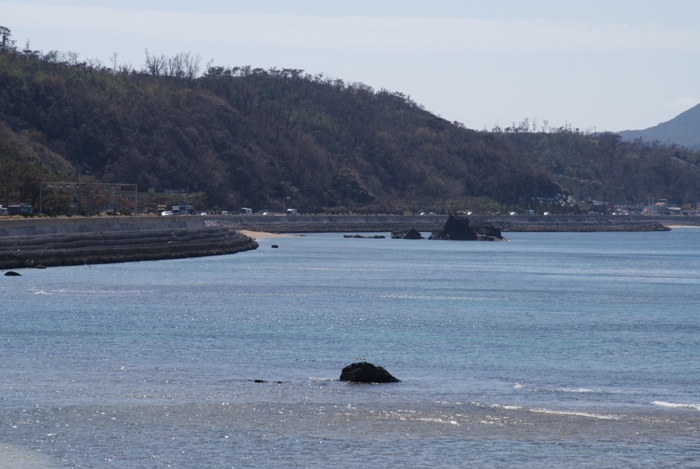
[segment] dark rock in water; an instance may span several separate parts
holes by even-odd
[[[271,245],[271,248],[278,248],[279,246],[275,244]]]
[[[14,271],[9,271],[4,274],[6,276],[20,276],[22,275]]]
[[[429,239],[450,240],[477,240],[477,233],[471,228],[469,219],[465,218],[460,218],[450,215],[442,230],[432,233]]]
[[[487,237],[498,239],[503,239],[501,229],[497,227],[490,223],[482,222],[475,222],[470,224],[470,226],[477,234],[482,236]]]
[[[481,222],[471,224],[469,218],[460,218],[450,215],[442,230],[432,233],[429,239],[434,240],[502,240],[501,230],[497,227],[489,223]]]
[[[401,381],[393,376],[381,366],[377,366],[367,362],[357,362],[343,368],[340,376],[340,380],[355,383],[397,383]]]
[[[358,234],[350,235],[345,234],[347,235],[344,235],[344,238],[351,238],[362,239],[366,238],[375,239],[383,239],[386,237],[382,235],[364,236]]]
[[[392,239],[412,239],[416,240],[420,239],[424,239],[420,232],[415,229],[411,229],[407,231],[392,231],[391,235]]]

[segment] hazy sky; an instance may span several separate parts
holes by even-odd
[[[21,49],[29,39],[32,50],[78,52],[81,59],[98,59],[109,65],[115,52],[119,61],[141,69],[147,48],[151,54],[171,56],[183,51],[202,57],[202,66],[211,60],[215,65],[290,68],[369,85],[377,90],[401,91],[435,114],[478,130],[509,126],[526,118],[555,127],[567,124],[583,130],[621,130],[646,128],[670,119],[700,102],[700,0],[399,0],[91,0],[0,0],[0,24],[9,28]]]

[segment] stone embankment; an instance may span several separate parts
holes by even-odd
[[[420,232],[432,232],[443,229],[448,215],[414,216],[325,216],[301,215],[293,217],[266,217],[262,216],[221,218],[221,223],[247,230],[281,233],[330,232],[381,232],[404,231],[414,229]],[[466,217],[472,222],[490,224],[504,232],[591,232],[604,231],[613,232],[636,231],[669,231],[669,225],[692,224],[700,224],[700,216],[697,220],[678,217],[653,217],[569,215],[565,216],[523,216],[475,215]]]
[[[216,226],[184,227],[177,227],[154,229],[136,229],[144,227],[135,224],[124,230],[100,231],[89,231],[82,233],[62,233],[9,236],[0,237],[0,269],[37,268],[60,266],[81,265],[184,258],[230,254],[258,248],[258,242],[229,228]]]
[[[671,228],[658,222],[647,221],[618,223],[611,222],[583,223],[568,222],[560,223],[554,222],[550,223],[536,222],[534,223],[501,221],[495,224],[504,232],[640,232],[663,231],[670,231]]]
[[[423,232],[433,232],[444,227],[447,216],[432,215],[428,216],[357,215],[337,216],[308,215],[288,216],[260,216],[253,216],[109,217],[51,219],[47,218],[11,219],[0,219],[0,269],[59,266],[181,258],[228,254],[258,248],[254,240],[239,233],[238,230],[266,231],[276,233],[335,232],[384,232],[413,229]],[[477,215],[468,217],[472,222],[488,222],[505,232],[526,231],[586,232],[597,231],[666,231],[669,225],[699,225],[698,217],[665,217],[547,216],[497,216]]]

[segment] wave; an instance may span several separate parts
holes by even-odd
[[[439,418],[429,417],[419,417],[412,420],[421,421],[432,423],[448,424],[456,426],[460,426],[460,424],[455,420],[447,420]]]
[[[662,401],[654,401],[650,404],[657,406],[673,408],[683,408],[695,410],[700,410],[700,404],[677,403],[666,402]]]
[[[68,289],[57,289],[53,290],[38,290],[34,291],[34,295],[39,295],[68,294],[73,295],[78,294],[82,295],[87,294],[112,295],[118,294],[119,295],[137,295],[143,292],[143,290],[123,290],[101,289],[78,290]]]
[[[525,409],[521,406],[516,405],[498,404],[484,404],[477,402],[471,402],[471,404],[479,407],[486,408],[496,409],[511,410],[522,410]]]
[[[525,389],[530,392],[549,393],[566,393],[581,394],[600,393],[604,391],[589,388],[581,387],[567,387],[565,384],[560,387],[534,387],[528,386],[526,383],[518,382],[513,385],[513,389]]]
[[[538,392],[559,393],[576,393],[585,394],[599,392],[593,389],[585,388],[572,388],[563,387],[559,388],[530,388],[529,390],[533,392]]]
[[[541,408],[532,408],[530,412],[556,415],[569,416],[591,418],[606,420],[618,420],[622,417],[616,415],[606,414],[598,414],[586,412],[572,411],[559,411]]]
[[[486,406],[492,408],[496,409],[513,410],[523,410],[522,406],[513,405],[495,404],[490,404]]]
[[[472,405],[484,408],[510,410],[519,411],[524,410],[528,412],[537,413],[566,416],[592,418],[606,420],[618,420],[622,418],[621,416],[609,414],[598,414],[589,412],[573,411],[561,411],[542,408],[535,408],[527,409],[521,406],[515,405],[493,404],[484,404],[476,402],[472,402]]]
[[[440,295],[433,295],[425,294],[427,295],[409,294],[386,294],[384,295],[379,295],[378,298],[387,299],[425,300],[448,301],[477,301],[481,302],[486,301],[495,301],[495,298],[490,297],[472,296],[468,296],[452,295],[448,296]]]

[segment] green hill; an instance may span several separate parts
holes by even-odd
[[[567,128],[536,132],[525,125],[492,132],[475,131],[435,116],[403,94],[292,70],[212,67],[198,74],[196,61],[185,55],[169,59],[149,57],[142,71],[120,66],[116,71],[99,64],[79,62],[74,55],[20,50],[6,46],[0,53],[0,205],[21,202],[44,205],[46,213],[86,210],[82,196],[53,192],[50,198],[39,191],[42,181],[74,181],[78,185],[117,183],[137,185],[143,191],[141,208],[153,209],[162,194],[187,193],[188,201],[201,210],[216,207],[233,211],[242,206],[279,211],[290,205],[304,212],[393,212],[525,209],[571,211],[587,199],[608,199],[622,203],[639,203],[651,196],[677,199],[678,203],[696,201],[697,154],[682,149],[621,142],[615,134],[589,135]]]

